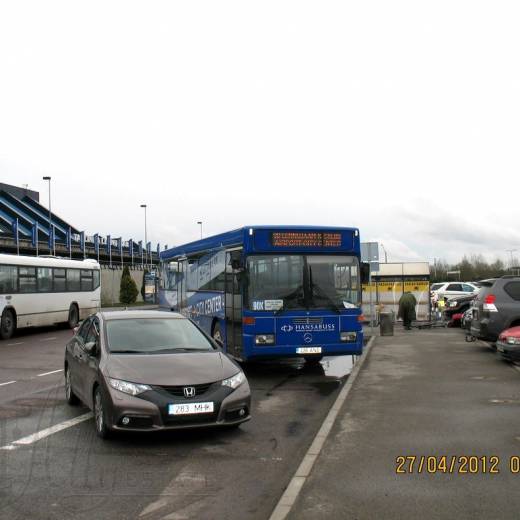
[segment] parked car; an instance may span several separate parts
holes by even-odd
[[[504,276],[500,278],[486,281],[474,302],[471,329],[471,334],[481,339],[493,342],[495,342],[502,331],[509,328],[520,325],[520,277],[512,276]]]
[[[468,295],[460,296],[453,297],[448,299],[445,306],[445,313],[447,317],[451,317],[455,314],[463,313],[471,307],[476,295],[472,293]]]
[[[513,361],[520,360],[520,326],[515,326],[501,332],[496,343],[497,352],[501,354],[505,359]]]
[[[474,295],[479,292],[479,288],[474,284],[470,282],[444,282],[440,283],[436,283],[431,285],[430,290],[436,293],[439,299],[444,298],[450,298],[458,296]]]
[[[66,398],[69,404],[77,404],[80,400],[94,412],[96,432],[103,439],[115,431],[146,431],[211,426],[237,426],[250,419],[250,390],[246,377],[238,364],[221,351],[220,346],[189,320],[181,315],[159,311],[119,311],[115,312],[100,312],[86,319],[66,346],[65,355],[65,382]]]

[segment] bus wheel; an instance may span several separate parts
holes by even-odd
[[[220,325],[217,321],[214,326],[212,335],[213,339],[221,343],[223,343],[223,339],[221,331]]]
[[[15,331],[16,327],[16,322],[15,317],[13,311],[8,309],[3,312],[1,317],[0,330],[0,337],[5,340],[10,339],[13,335]]]
[[[71,329],[73,329],[78,325],[79,321],[79,313],[78,308],[76,304],[71,304],[70,309],[69,307],[68,327]]]

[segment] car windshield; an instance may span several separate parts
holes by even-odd
[[[303,310],[308,309],[332,309],[336,311],[356,307],[360,304],[359,260],[354,256],[324,255],[256,255],[248,257],[248,283],[247,296],[249,308],[253,310],[279,311],[287,309]]]
[[[213,346],[199,330],[188,319],[164,318],[133,318],[129,319],[108,320],[106,324],[106,331],[108,347],[111,353],[142,354],[149,354],[179,352],[206,351],[214,350]]]

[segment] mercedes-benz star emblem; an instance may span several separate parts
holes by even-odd
[[[184,395],[186,398],[190,398],[195,396],[196,392],[195,387],[184,387],[183,390]]]
[[[303,337],[305,343],[311,343],[313,338],[311,333],[305,333]]]

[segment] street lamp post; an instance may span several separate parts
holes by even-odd
[[[45,176],[44,175],[43,180],[48,181],[49,199],[48,206],[49,204],[49,237],[52,233],[52,239],[53,239],[52,243],[53,247],[52,254],[55,255],[55,237],[52,230],[52,222],[51,201],[51,176]]]
[[[143,208],[144,208],[145,224],[145,247],[146,255],[149,254],[148,253],[147,248],[148,241],[147,240],[147,205],[145,204],[141,204],[140,207]],[[144,263],[148,263],[147,261]],[[146,258],[148,261],[147,257]]]
[[[514,263],[513,256],[513,252],[515,252],[518,250],[516,249],[509,249],[505,251],[510,253],[511,261],[510,268],[512,273],[513,269],[513,261]]]
[[[200,225],[200,237],[202,240],[203,236],[202,226],[203,222],[202,221],[198,221],[197,224]]]
[[[387,253],[386,249],[382,243],[380,244],[382,249],[383,249],[385,258],[385,263],[387,263]]]

